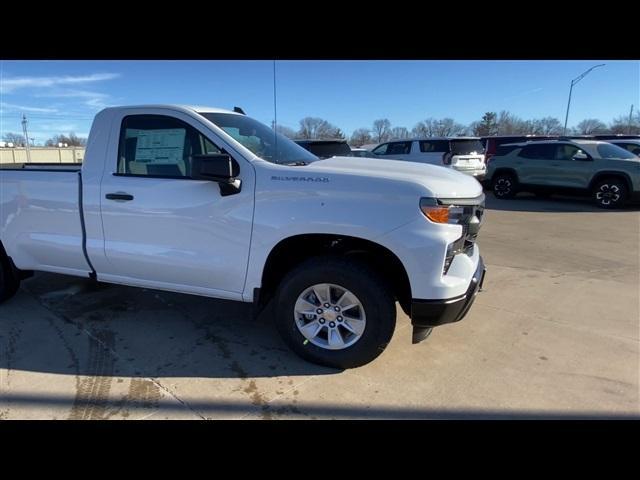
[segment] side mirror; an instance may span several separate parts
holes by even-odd
[[[226,154],[211,154],[209,155],[196,155],[192,157],[191,178],[198,180],[208,180],[223,183],[230,183],[233,179],[233,169],[232,160],[230,156]]]
[[[583,152],[579,152],[575,155],[573,156],[573,160],[580,161],[587,161],[591,160],[589,156]]]
[[[207,155],[195,155],[192,157],[191,174],[191,178],[195,180],[205,180],[219,183],[222,196],[230,195],[239,192],[241,188],[241,181],[235,178],[239,173],[237,165],[230,155],[226,154],[211,154]]]

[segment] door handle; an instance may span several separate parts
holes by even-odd
[[[134,199],[134,196],[130,194],[122,192],[118,192],[116,193],[109,193],[105,195],[105,198],[109,200],[122,201],[130,201]]]

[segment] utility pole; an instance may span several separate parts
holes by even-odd
[[[629,116],[628,129],[628,133],[631,134],[632,132],[632,119],[633,109],[633,105],[632,103]]]
[[[569,111],[573,86],[579,82],[583,78],[594,69],[606,65],[604,64],[600,64],[595,66],[594,66],[589,69],[571,81],[569,96],[564,126],[563,135],[566,135],[567,124],[568,120]]]
[[[27,128],[28,120],[27,122],[26,114],[23,114],[22,124],[23,128],[23,131],[25,142],[27,158],[27,163],[31,163],[30,151],[29,138]]]

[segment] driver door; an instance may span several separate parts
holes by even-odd
[[[253,178],[243,159],[234,159],[239,165],[239,178],[244,183],[239,193],[222,197],[219,183],[190,179],[192,155],[221,153],[224,149],[186,119],[181,120],[170,115],[129,115],[122,118],[119,131],[120,139],[118,152],[110,161],[111,168],[104,172],[101,185],[101,206],[106,262],[98,271],[98,276],[108,280],[195,293],[211,294],[225,298],[238,298],[243,290],[249,253],[253,204]]]

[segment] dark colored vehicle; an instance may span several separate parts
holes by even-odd
[[[504,144],[518,143],[536,140],[546,140],[557,139],[559,136],[543,135],[506,135],[502,136],[498,136],[480,137],[485,149],[485,162],[487,166],[491,158],[496,154],[498,147]]]
[[[608,140],[609,143],[619,146],[623,148],[640,157],[640,139],[633,139],[629,139],[615,140]]]
[[[344,140],[334,139],[336,140],[295,140],[295,142],[321,159],[339,156],[352,156],[351,149],[347,142]]]
[[[578,138],[598,140],[606,141],[613,140],[640,140],[640,135],[620,134],[595,134],[593,135],[583,135],[573,136],[569,138]]]

